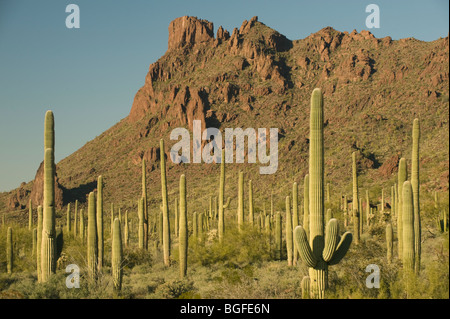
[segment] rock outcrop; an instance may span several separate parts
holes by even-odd
[[[205,20],[201,20],[194,17],[184,16],[174,20],[170,23],[169,28],[168,50],[179,48],[189,44],[193,45],[197,43],[206,42],[214,39],[214,30],[213,23]]]
[[[42,161],[36,174],[31,192],[30,196],[33,206],[36,207],[43,204],[44,177],[44,166]],[[64,202],[63,201],[63,188],[60,184],[57,176],[55,176],[55,207],[59,209],[63,207]]]

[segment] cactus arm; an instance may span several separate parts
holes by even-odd
[[[226,202],[227,203],[223,205],[223,209],[227,209],[228,208],[232,198],[230,197],[229,197]]]
[[[294,238],[296,249],[297,249],[302,260],[305,262],[306,266],[313,268],[317,265],[317,260],[310,247],[306,233],[303,227],[301,226],[297,226],[294,230]]]
[[[339,227],[337,219],[332,218],[328,223],[326,227],[325,236],[325,243],[324,250],[322,255],[325,262],[329,262],[333,256],[336,250],[338,243],[339,239]]]
[[[347,233],[344,233],[332,257],[328,262],[329,266],[338,264],[345,256],[351,244],[353,237],[351,233],[349,232],[345,232]]]

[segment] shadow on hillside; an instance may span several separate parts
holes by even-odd
[[[63,198],[64,204],[72,202],[75,202],[77,199],[79,203],[86,203],[89,193],[93,191],[97,188],[97,181],[93,181],[85,184],[83,184],[78,187],[70,189],[64,188],[63,191]]]

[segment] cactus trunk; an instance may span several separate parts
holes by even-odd
[[[419,120],[416,118],[413,123],[413,128],[412,137],[413,141],[412,152],[411,180],[413,196],[414,222],[415,246],[415,271],[417,274],[420,272],[421,252],[421,225],[419,195],[419,147],[420,131]]]
[[[8,226],[7,233],[6,253],[7,265],[7,272],[8,274],[12,274],[13,270],[13,260],[14,256],[13,251],[13,245],[12,228]]]
[[[352,152],[352,165],[353,187],[353,191],[352,210],[353,224],[353,228],[355,236],[355,244],[358,244],[360,239],[360,231],[359,214],[358,207],[359,203],[358,196],[358,184],[357,173],[356,156],[356,152]]]
[[[290,206],[290,197],[286,195],[286,232],[285,230],[286,236],[286,244],[287,256],[288,266],[292,266],[293,262],[293,247],[292,218]]]
[[[168,199],[167,188],[166,171],[166,167],[164,146],[164,142],[161,138],[160,142],[160,146],[161,180],[162,198],[163,212],[163,249],[164,265],[168,267],[170,264],[170,233],[169,214]]]
[[[97,220],[96,221],[98,241],[98,271],[100,272],[102,271],[104,255],[104,238],[103,215],[103,179],[101,175],[99,175],[97,183],[97,199],[96,216]]]
[[[122,283],[123,269],[122,270],[123,256],[122,240],[121,231],[121,224],[117,217],[114,221],[113,233],[112,242],[112,247],[111,262],[113,281],[115,291],[120,291],[122,287]]]
[[[403,211],[402,215],[403,227],[403,263],[404,269],[410,271],[414,271],[415,261],[415,245],[414,222],[414,217],[413,196],[411,183],[409,181],[405,181],[403,185],[402,192],[402,205]]]
[[[238,225],[239,231],[243,231],[242,230],[244,223],[244,174],[241,170],[239,173],[238,186],[238,209],[237,213],[238,217]]]
[[[179,253],[180,273],[180,277],[183,278],[186,276],[187,272],[188,245],[188,227],[187,216],[186,193],[186,179],[184,173],[180,178],[180,191],[179,198],[180,196],[179,217]]]
[[[399,162],[398,175],[398,204],[397,225],[398,247],[398,255],[401,260],[403,257],[403,185],[407,178],[407,169],[406,162],[405,158],[401,158]]]
[[[87,240],[87,257],[88,269],[91,279],[95,279],[97,275],[98,253],[98,247],[97,226],[96,207],[95,196],[94,192],[89,193],[88,206],[88,217]]]

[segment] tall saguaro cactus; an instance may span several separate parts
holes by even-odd
[[[397,208],[398,206],[397,223],[398,245],[398,255],[401,260],[403,257],[403,189],[404,183],[407,179],[407,167],[405,158],[401,158],[399,162],[398,175],[398,203]]]
[[[421,225],[419,195],[419,147],[420,131],[419,120],[416,118],[413,123],[413,128],[412,137],[413,141],[412,152],[411,180],[413,196],[414,220],[415,246],[415,272],[420,273],[421,252]]]
[[[144,245],[145,249],[148,249],[148,243],[149,223],[148,200],[147,192],[146,179],[146,168],[145,159],[143,159],[142,162],[142,196],[144,200],[144,205],[143,209],[144,217]]]
[[[179,186],[180,190],[179,199],[180,204],[179,209],[179,255],[180,273],[180,277],[183,278],[186,276],[187,272],[188,243],[188,226],[187,215],[186,192],[186,179],[184,174],[180,176],[180,184]]]
[[[338,221],[335,218],[330,220],[324,230],[324,162],[323,119],[323,97],[320,89],[315,89],[312,94],[311,101],[310,124],[309,172],[310,226],[309,242],[306,232],[302,226],[297,226],[294,231],[295,243],[301,258],[309,268],[309,272],[311,292],[311,297],[319,299],[323,299],[328,285],[327,279],[328,273],[328,266],[336,264],[344,257],[350,246],[352,239],[351,233],[347,232],[340,238],[339,233]]]
[[[71,228],[71,217],[70,210],[71,206],[70,208],[70,202],[67,207],[66,220],[66,229],[68,234],[70,234]]]
[[[77,224],[78,214],[77,216],[78,212],[78,200],[76,200],[75,203],[74,213],[74,217],[73,234],[74,238],[76,238],[77,232]]]
[[[12,273],[13,269],[13,257],[14,259],[13,252],[13,245],[12,228],[8,226],[7,233],[6,253],[7,265],[7,273],[10,274]]]
[[[254,208],[253,191],[252,180],[249,180],[249,218],[249,222],[250,226],[253,226],[254,224]]]
[[[410,271],[414,271],[415,261],[415,248],[414,219],[413,194],[411,182],[406,180],[403,185],[402,192],[402,206],[403,212],[402,216],[403,228],[403,252],[403,265],[406,270]]]
[[[298,186],[296,182],[293,183],[292,194],[293,197],[292,202],[292,231],[296,227],[297,227],[299,223],[298,206]],[[298,257],[298,253],[297,249],[293,248],[293,265],[295,266],[297,263]]]
[[[42,206],[38,206],[37,211],[37,241],[36,254],[37,272],[37,276],[38,282],[42,282],[42,276],[41,255],[42,257],[41,250],[42,241],[43,223],[43,208]]]
[[[356,156],[356,152],[352,152],[352,168],[353,190],[352,210],[353,224],[353,228],[355,236],[355,244],[358,244],[360,239],[360,224],[359,217],[360,219],[358,192],[358,182],[357,171]]]
[[[95,196],[94,192],[89,193],[88,206],[88,217],[87,240],[87,262],[88,266],[89,274],[92,279],[96,278],[97,273],[98,253],[98,244],[97,229],[96,206]]]
[[[123,252],[121,230],[121,223],[117,217],[114,222],[112,241],[112,246],[111,263],[113,279],[114,288],[116,291],[120,291],[122,287],[122,283],[123,271],[122,267],[123,259]]]
[[[168,196],[167,192],[166,169],[165,155],[164,146],[164,142],[162,138],[160,141],[160,157],[161,179],[162,198],[163,212],[163,246],[164,266],[170,266],[170,228],[169,217]]]
[[[386,227],[386,237],[387,255],[387,259],[388,263],[391,263],[393,258],[393,231],[392,224],[388,223]]]
[[[143,249],[145,248],[144,239],[144,230],[145,232],[144,221],[145,217],[144,216],[144,199],[145,198],[141,197],[138,202],[138,220],[139,218],[138,225],[138,245],[139,249]]]
[[[45,153],[44,158],[44,189],[43,212],[43,226],[41,248],[41,261],[42,281],[47,282],[51,274],[55,273],[56,263],[56,258],[55,239],[56,235],[55,224],[55,176],[54,149],[55,143],[54,120],[53,111],[47,111],[45,117],[44,144]]]
[[[219,242],[222,244],[225,231],[224,210],[224,209],[228,208],[231,198],[228,198],[227,202],[228,203],[224,204],[225,181],[225,151],[223,148],[221,156],[221,166],[220,177],[219,190],[219,194],[218,207],[219,205],[218,214],[218,232]]]
[[[28,227],[30,231],[31,230],[33,226],[33,215],[32,202],[30,198],[29,203],[29,223]]]
[[[286,226],[286,246],[287,254],[288,266],[292,266],[293,262],[293,237],[292,220],[292,216],[290,206],[290,197],[286,196]]]
[[[98,271],[100,272],[102,271],[104,255],[104,242],[103,207],[103,179],[101,175],[99,175],[97,183],[97,201],[96,216],[97,220],[96,221],[98,241]]]

